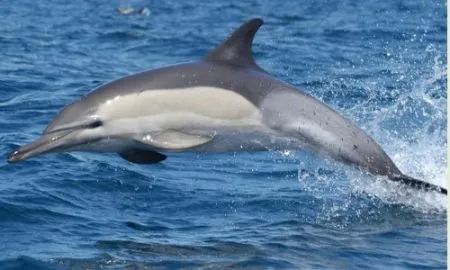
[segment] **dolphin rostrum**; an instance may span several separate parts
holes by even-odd
[[[217,47],[195,62],[180,64],[147,71],[118,79],[101,86],[80,99],[66,106],[48,126],[44,131],[42,137],[10,154],[8,161],[12,163],[45,153],[68,151],[95,151],[116,152],[129,162],[147,164],[159,162],[172,152],[189,151],[227,151],[307,148],[348,164],[352,164],[373,174],[385,176],[391,180],[400,182],[418,189],[435,190],[447,195],[447,189],[404,175],[376,142],[356,125],[322,102],[286,83],[274,78],[255,63],[252,53],[252,42],[257,31],[264,22],[260,19],[252,19],[242,25]]]

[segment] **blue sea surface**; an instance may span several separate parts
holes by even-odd
[[[258,63],[271,74],[296,86],[333,107],[342,114],[355,122],[379,143],[406,174],[446,187],[447,112],[446,71],[446,7],[444,1],[417,0],[369,1],[332,0],[316,1],[221,0],[203,1],[145,1],[137,0],[105,1],[95,0],[49,1],[20,0],[3,2],[0,6],[0,154],[0,269],[446,269],[447,197],[431,192],[418,192],[361,172],[307,151],[281,151],[208,154],[178,154],[152,166],[132,164],[113,154],[73,152],[44,155],[16,164],[8,164],[5,157],[16,148],[37,138],[49,122],[64,105],[84,95],[94,88],[113,79],[140,71],[198,59],[247,19],[261,17],[266,21],[255,37],[253,50]],[[117,11],[118,7],[146,8],[146,12],[136,12],[126,15]]]

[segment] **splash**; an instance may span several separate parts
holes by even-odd
[[[382,66],[383,72],[366,78],[355,79],[352,74],[329,83],[327,89],[334,97],[319,97],[319,99],[331,99],[335,106],[340,103],[339,98],[345,101],[350,98],[342,95],[350,91],[336,91],[336,86],[347,89],[361,89],[367,94],[347,109],[337,109],[355,122],[378,142],[393,160],[402,172],[408,175],[442,187],[447,187],[446,179],[447,157],[447,108],[446,83],[447,79],[445,62],[441,50],[432,44],[425,49],[420,68],[417,62],[411,63],[409,53],[406,47],[395,53],[389,53],[388,67]],[[419,191],[407,188],[398,183],[390,181],[383,177],[377,177],[346,168],[344,179],[348,179],[350,188],[340,188],[335,190],[343,200],[332,200],[325,204],[328,210],[321,216],[329,218],[341,215],[348,210],[355,197],[360,198],[366,196],[373,197],[386,207],[400,205],[424,214],[442,213],[446,211],[447,203],[447,197],[435,192]],[[306,189],[314,190],[306,179],[315,178],[314,174],[299,168],[299,182],[304,183]],[[342,181],[342,177],[330,176],[331,181]]]
[[[447,157],[446,104],[445,86],[446,78],[445,66],[438,51],[429,46],[426,52],[434,54],[430,69],[415,81],[410,82],[412,87],[410,94],[406,91],[402,92],[397,101],[384,109],[388,119],[384,121],[390,121],[397,115],[401,116],[400,121],[404,121],[411,126],[410,130],[406,124],[406,134],[402,134],[397,130],[383,130],[383,122],[374,122],[378,125],[372,125],[374,132],[384,136],[387,140],[392,141],[385,148],[399,168],[405,173],[426,181],[440,186],[447,187],[446,180]],[[445,210],[447,203],[447,197],[428,192],[414,192],[414,194],[398,194],[393,186],[389,189],[384,191],[374,186],[372,190],[379,197],[387,201],[401,202],[425,211],[430,208],[436,207],[441,210]]]
[[[385,177],[377,176],[371,176],[360,173],[351,173],[349,176],[352,187],[352,193],[365,193],[369,196],[373,196],[381,200],[382,203],[388,206],[402,205],[411,208],[411,210],[417,211],[426,214],[430,214],[445,213],[447,205],[447,197],[437,192],[429,191],[422,191],[407,187],[403,184],[391,181]]]

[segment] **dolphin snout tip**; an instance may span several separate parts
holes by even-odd
[[[15,163],[21,161],[23,158],[23,154],[20,150],[16,150],[14,151],[9,154],[7,159],[8,163]]]

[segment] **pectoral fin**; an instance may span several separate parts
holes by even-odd
[[[202,145],[210,141],[214,138],[214,135],[204,135],[190,134],[178,131],[169,130],[169,131],[151,133],[135,139],[141,143],[150,145],[155,148],[169,150],[181,150],[191,148]]]
[[[147,150],[135,149],[129,149],[125,151],[118,154],[126,160],[133,163],[142,164],[151,164],[160,162],[166,159],[167,158],[165,155],[155,152]]]

